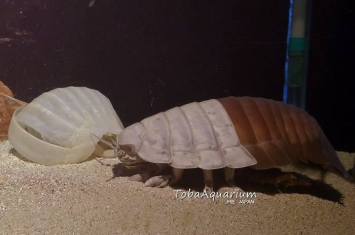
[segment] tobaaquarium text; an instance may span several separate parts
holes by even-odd
[[[239,191],[239,188],[235,191],[229,192],[217,192],[211,191],[213,192],[208,192],[205,190],[202,192],[196,192],[192,191],[189,187],[188,191],[180,190],[182,189],[174,190],[174,194],[175,198],[185,199],[186,198],[207,199],[212,199],[210,200],[214,201],[217,199],[229,199],[227,200],[236,199],[244,199],[248,198],[249,199],[253,198],[257,198],[257,196],[256,192],[249,192]]]

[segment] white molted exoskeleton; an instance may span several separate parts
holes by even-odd
[[[148,162],[155,163],[166,163],[175,168],[185,169],[190,168],[200,168],[208,170],[226,167],[235,168],[240,168],[256,164],[254,157],[241,145],[233,124],[229,116],[221,103],[214,99],[198,103],[194,102],[180,107],[176,107],[164,112],[156,114],[130,126],[123,130],[118,139],[119,145],[131,145],[140,158]]]
[[[123,129],[123,125],[108,99],[98,91],[83,87],[68,87],[66,88],[59,88],[43,94],[35,99],[30,103],[21,107],[14,112],[9,129],[8,138],[12,146],[22,155],[32,161],[46,165],[51,165],[81,162],[86,159],[94,152],[96,144],[103,135],[108,134],[112,134],[119,135]]]

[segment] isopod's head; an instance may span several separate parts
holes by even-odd
[[[138,152],[141,146],[144,135],[145,130],[143,125],[140,123],[136,123],[124,129],[120,134],[117,140],[119,148],[119,149],[123,151],[123,153],[117,152],[117,156],[123,164],[127,167],[132,168],[140,166],[143,164],[148,163],[138,156]]]

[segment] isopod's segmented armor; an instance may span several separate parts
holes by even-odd
[[[166,163],[175,168],[180,168],[184,169],[191,168],[214,169],[225,167],[238,168],[253,165],[257,163],[253,157],[240,143],[239,139],[232,122],[221,103],[216,100],[209,100],[200,103],[194,102],[180,107],[176,107],[165,112],[159,113],[143,120],[139,123],[134,124],[125,129],[121,134],[118,141],[120,145],[133,144],[136,152],[143,160],[154,163]]]
[[[258,169],[270,168],[272,167],[286,165],[297,160],[319,164],[332,168],[348,178],[346,171],[340,162],[334,150],[316,121],[307,112],[294,106],[271,100],[261,98],[239,97],[230,97],[226,98],[208,100],[199,103],[195,102],[180,107],[176,107],[149,117],[124,129],[118,139],[119,146],[130,146],[133,152],[145,161],[153,163],[166,163],[175,168],[185,169],[190,168],[201,168],[207,170],[216,169],[225,167],[236,168],[251,166]]]
[[[348,178],[349,176],[341,163],[332,146],[315,119],[302,109],[295,106],[272,100],[260,98],[240,97],[240,98],[230,97],[219,99],[219,101],[224,106],[232,120],[242,144],[256,159],[258,163],[254,167],[258,169],[262,169],[280,166],[287,165],[298,160],[305,163],[313,163],[325,166],[327,169],[336,171]]]

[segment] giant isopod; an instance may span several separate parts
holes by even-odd
[[[123,164],[129,168],[140,166],[145,163],[153,163],[157,170],[149,169],[139,174],[132,176],[132,180],[143,181],[148,186],[154,186],[163,187],[169,184],[177,182],[181,177],[184,169],[197,168],[203,169],[205,182],[205,190],[213,191],[213,181],[212,170],[221,168],[225,168],[225,180],[229,185],[234,186],[234,173],[236,168],[251,167],[257,169],[264,169],[286,165],[298,161],[317,164],[338,173],[346,178],[350,178],[340,161],[333,148],[315,119],[305,111],[292,105],[277,101],[262,98],[240,97],[223,98],[191,103],[162,112],[147,118],[126,128],[122,131],[114,145],[117,155]],[[172,173],[168,175],[159,174],[168,166],[172,167]]]

